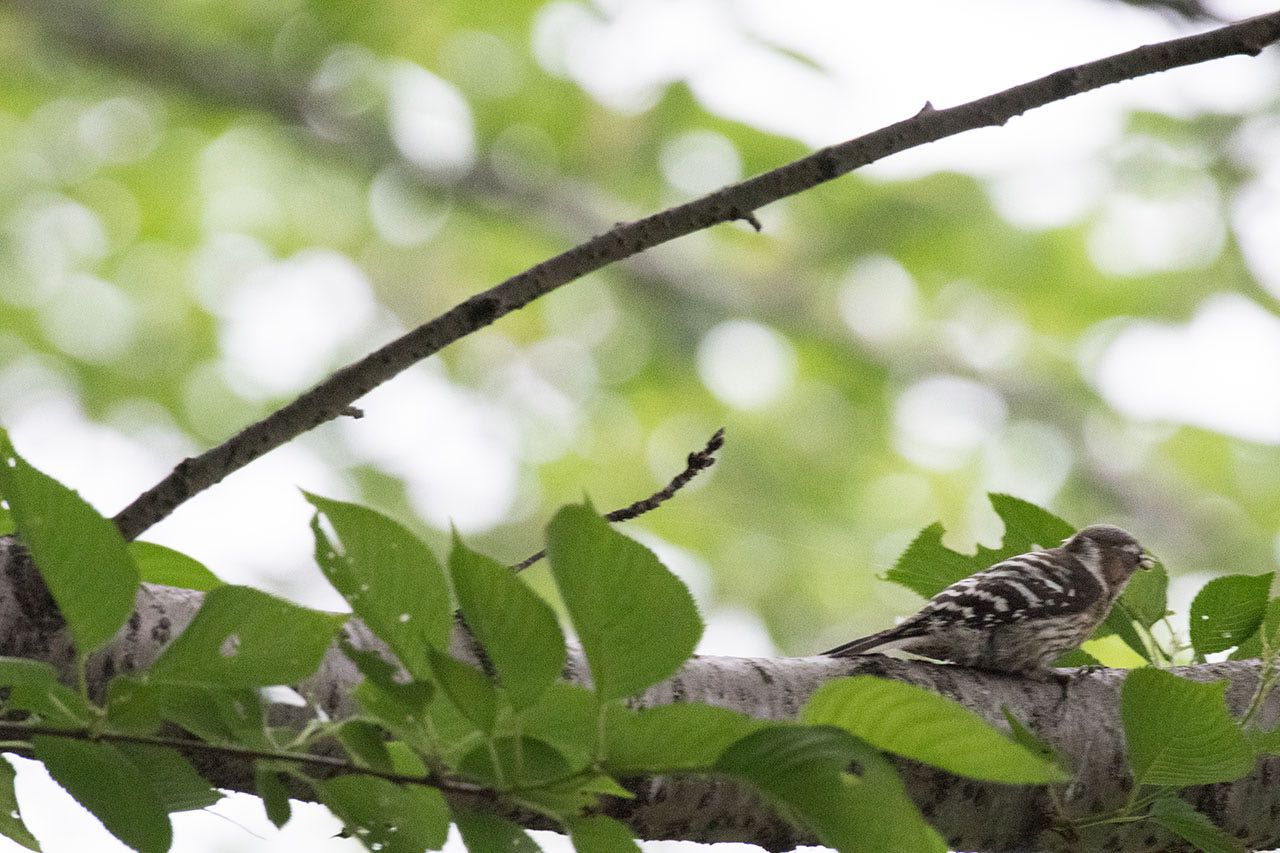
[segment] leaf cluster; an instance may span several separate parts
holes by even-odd
[[[8,748],[35,754],[57,780],[124,842],[141,851],[166,850],[173,840],[169,814],[212,804],[220,796],[190,763],[193,752],[208,751],[253,760],[256,788],[273,823],[289,820],[289,791],[308,787],[369,850],[439,849],[453,821],[471,850],[537,849],[531,838],[502,815],[533,810],[559,825],[581,850],[636,850],[630,829],[602,813],[606,798],[632,798],[627,779],[652,775],[719,774],[757,788],[795,823],[840,850],[946,849],[908,797],[885,752],[923,761],[965,777],[1015,784],[1042,784],[1066,779],[1054,760],[1003,734],[957,703],[914,687],[862,676],[830,682],[811,698],[797,723],[764,723],[726,709],[691,702],[637,710],[624,701],[674,674],[692,654],[704,627],[689,590],[648,550],[612,529],[588,504],[563,507],[547,527],[548,566],[589,668],[588,688],[565,682],[566,636],[552,607],[510,569],[472,550],[457,535],[444,562],[402,525],[366,507],[309,494],[316,561],[383,648],[357,648],[340,632],[348,617],[304,608],[251,588],[219,584],[208,570],[179,553],[149,545],[130,546],[75,493],[26,464],[0,432],[0,493],[75,637],[81,658],[103,647],[128,619],[141,578],[208,589],[193,622],[143,671],[112,678],[100,699],[63,684],[49,665],[18,659],[0,659],[0,682],[9,688]],[[358,714],[336,722],[319,715],[300,732],[268,726],[262,689],[277,684],[304,687],[336,640],[365,678],[354,691]],[[14,809],[0,832],[35,849],[37,845]],[[477,812],[445,800],[446,792],[481,796],[495,807]],[[110,606],[86,606],[80,585],[90,558],[95,593]],[[12,773],[7,771],[0,794],[12,800]]]

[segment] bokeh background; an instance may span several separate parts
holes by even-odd
[[[888,624],[919,601],[878,577],[922,526],[941,520],[955,549],[1000,539],[985,493],[995,489],[1041,503],[1080,526],[1102,520],[1127,526],[1170,567],[1175,608],[1214,573],[1271,571],[1280,545],[1280,56],[1274,49],[1123,84],[905,154],[757,212],[765,231],[721,225],[575,282],[414,368],[359,402],[365,418],[326,425],[234,475],[143,536],[193,554],[226,580],[254,584],[314,606],[341,607],[313,565],[301,488],[370,504],[408,523],[442,551],[452,522],[480,549],[512,563],[535,549],[554,507],[587,494],[605,510],[655,491],[722,424],[729,434],[718,464],[663,508],[625,526],[687,580],[707,616],[706,654],[807,654]],[[1073,64],[1265,10],[1265,3],[1090,0],[852,3],[835,0],[437,0],[11,0],[0,5],[0,419],[22,453],[112,515],[184,457],[220,442],[329,373],[470,295],[598,232],[915,113],[927,101],[948,107]],[[318,806],[276,834],[252,797],[235,797],[204,813],[179,816],[179,850],[277,850],[355,847]],[[113,841],[19,758],[23,811],[49,850],[113,849]]]

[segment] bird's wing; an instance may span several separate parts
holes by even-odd
[[[1095,603],[1102,594],[1100,583],[1075,557],[1057,549],[1027,553],[1009,558],[959,581],[938,593],[923,608],[920,615],[935,625],[938,621],[967,623],[977,627],[1035,617],[1040,618],[1081,612]]]

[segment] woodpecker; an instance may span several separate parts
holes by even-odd
[[[1101,623],[1135,571],[1152,567],[1155,563],[1133,536],[1116,526],[1094,525],[1077,532],[1056,548],[1034,551],[1008,558],[955,583],[938,593],[918,612],[892,628],[844,644],[822,654],[847,658],[880,648],[898,648],[921,656],[971,667],[1023,675],[1043,675],[1057,658],[1086,641]]]

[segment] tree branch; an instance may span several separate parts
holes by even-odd
[[[605,518],[611,522],[631,520],[656,508],[671,498],[700,472],[716,462],[714,454],[722,447],[724,440],[724,428],[720,427],[712,436],[702,450],[690,453],[687,458],[685,469],[675,476],[666,486],[646,498],[636,501],[629,505],[606,514]],[[520,572],[536,563],[546,555],[545,548],[525,558],[511,567],[516,572]]]
[[[140,496],[113,519],[129,540],[167,516],[182,503],[257,458],[305,432],[342,414],[353,402],[418,361],[566,283],[615,262],[693,232],[742,217],[770,203],[811,188],[890,155],[972,129],[1001,124],[1030,109],[1117,82],[1230,55],[1257,53],[1280,37],[1280,11],[1203,33],[1147,46],[1065,70],[956,107],[931,110],[850,141],[826,148],[795,162],[692,201],[615,228],[472,297],[357,362],[338,371],[289,404],[200,456],[183,460],[169,475]]]
[[[1130,787],[1118,694],[1125,672],[1117,670],[1065,671],[1063,680],[1042,682],[949,666],[904,661],[873,655],[849,659],[697,657],[673,678],[647,691],[636,703],[642,707],[697,700],[767,719],[793,719],[810,694],[829,679],[854,674],[869,674],[911,683],[957,700],[1002,729],[1004,707],[1066,758],[1075,778],[1052,796],[1048,787],[1003,785],[959,778],[903,758],[894,761],[912,798],[953,849],[1003,851],[1054,848],[1050,826],[1060,817],[1081,818],[1115,809],[1126,803]],[[635,799],[608,799],[604,811],[625,822],[642,838],[748,842],[778,851],[813,842],[736,783],[718,776],[682,776],[625,780]],[[0,654],[43,660],[57,666],[70,680],[75,663],[69,639],[49,600],[26,589],[39,577],[13,537],[0,537]],[[203,597],[191,591],[143,585],[136,614],[107,649],[91,658],[88,678],[91,692],[99,695],[108,676],[142,670],[193,617]],[[1264,757],[1248,776],[1233,782],[1187,789],[1182,795],[1205,815],[1251,848],[1280,846],[1280,757]],[[274,705],[271,723],[300,730],[316,712],[341,721],[357,712],[350,693],[361,677],[347,657],[334,648],[314,677],[297,688],[315,703],[309,707]],[[1084,831],[1086,849],[1153,850],[1182,849],[1168,834],[1146,822],[1100,825]],[[1202,681],[1228,680],[1227,703],[1237,717],[1243,714],[1258,681],[1259,662],[1241,661],[1175,669],[1176,674]],[[218,787],[254,793],[253,757],[194,747],[189,753],[203,774]],[[365,627],[353,621],[345,629],[348,641],[361,648],[383,651]],[[1255,720],[1266,729],[1280,717],[1280,695],[1265,700]],[[502,802],[464,790],[456,794],[471,808],[503,809]],[[582,683],[588,671],[580,653],[574,651],[565,672],[570,680]],[[462,657],[470,644],[458,633],[454,650]]]

